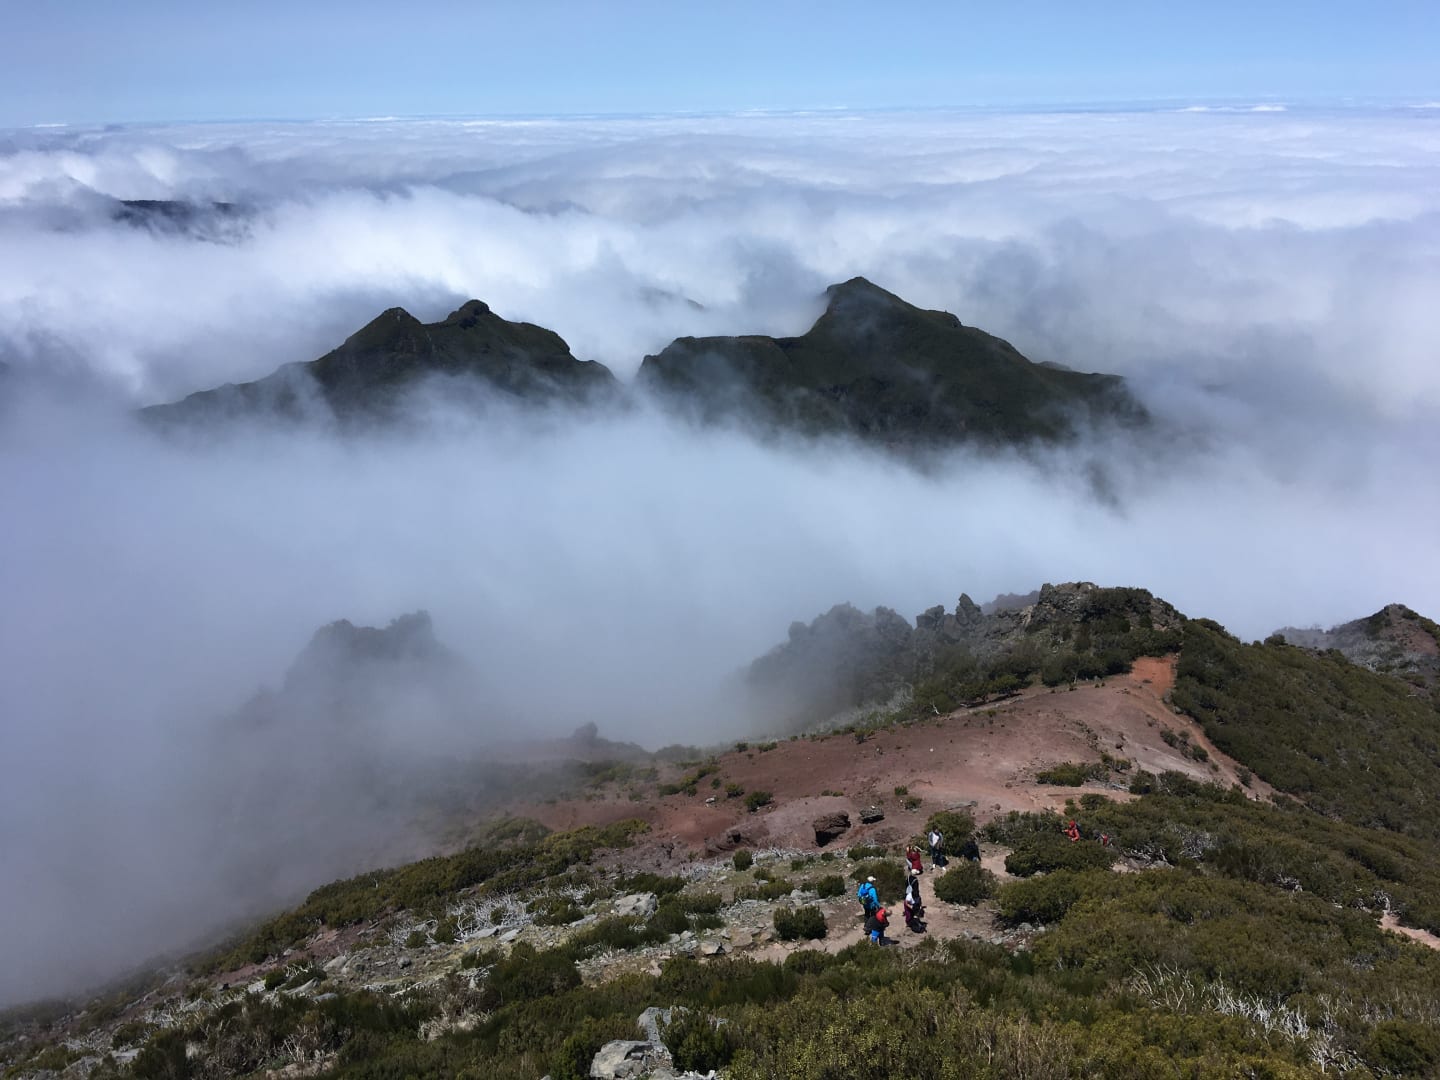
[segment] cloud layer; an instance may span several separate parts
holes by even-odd
[[[482,729],[427,733],[442,752],[462,753],[517,728],[567,732],[584,723],[652,745],[727,736],[750,722],[716,705],[711,690],[800,619],[844,600],[913,614],[932,604],[1074,579],[1142,586],[1252,638],[1283,624],[1336,623],[1398,600],[1440,614],[1440,523],[1436,285],[1440,283],[1440,131],[1423,111],[1319,113],[1279,112],[836,115],[539,122],[432,122],[11,132],[0,154],[0,357],[13,372],[0,386],[0,590],[0,706],[6,741],[0,909],[21,914],[0,931],[0,1001],[59,989],[239,913],[221,850],[246,849],[247,819],[197,815],[205,792],[247,766],[217,755],[208,732],[262,684],[274,685],[315,628],[340,616],[373,625],[424,606],[443,641],[472,661],[492,692]],[[925,476],[848,445],[760,444],[736,432],[695,430],[644,408],[626,416],[432,415],[428,433],[337,443],[303,432],[246,431],[204,447],[164,444],[133,424],[127,409],[318,356],[392,304],[433,320],[469,296],[562,333],[577,354],[631,375],[642,356],[684,333],[801,333],[818,312],[822,287],[856,274],[1007,338],[1034,359],[1123,374],[1181,434],[1170,447],[1094,446],[1037,460],[956,458]],[[235,203],[220,219],[151,228],[114,220],[116,198]],[[359,829],[326,873],[362,865],[380,835]],[[1117,499],[1098,502],[1087,467],[1104,459]]]

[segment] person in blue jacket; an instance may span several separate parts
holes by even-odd
[[[875,877],[867,877],[865,882],[861,884],[857,890],[857,897],[862,904],[864,916],[868,919],[879,906],[878,893],[875,886]]]

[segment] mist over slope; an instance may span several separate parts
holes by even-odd
[[[422,607],[484,679],[488,708],[476,731],[568,732],[593,720],[605,735],[657,745],[743,730],[748,717],[714,703],[713,689],[781,637],[785,626],[842,602],[914,613],[963,589],[978,600],[1068,579],[1138,586],[1250,638],[1282,625],[1334,624],[1394,601],[1440,611],[1437,372],[1431,360],[1440,230],[1434,123],[1407,112],[1295,113],[1286,114],[926,115],[146,128],[9,132],[0,150],[0,408],[1,709],[8,739],[0,817],[23,824],[0,873],[0,907],[56,915],[0,930],[0,954],[33,936],[45,943],[14,977],[36,990],[96,940],[135,941],[195,905],[227,866],[197,868],[184,808],[244,772],[246,760],[197,750],[193,730],[278,679],[317,628],[340,618],[375,626]],[[477,295],[507,319],[554,328],[580,361],[601,360],[622,376],[674,338],[737,332],[798,336],[821,314],[823,286],[860,275],[1008,340],[1033,360],[1124,374],[1150,412],[1184,433],[1181,453],[1098,442],[1025,456],[957,452],[924,476],[845,440],[757,442],[731,427],[698,429],[658,411],[534,416],[495,398],[481,415],[428,399],[412,428],[339,444],[316,432],[247,425],[203,447],[165,442],[131,418],[133,408],[317,358],[380,311],[399,306],[430,323]],[[243,205],[231,229],[200,231],[115,220],[115,199]],[[131,904],[110,905],[73,866],[90,865]],[[442,735],[381,728],[375,746],[403,737],[450,751]],[[1096,498],[1090,463],[1109,465],[1109,498]],[[263,815],[240,814],[233,828],[258,837]]]

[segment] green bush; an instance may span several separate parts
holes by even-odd
[[[751,791],[745,798],[745,802],[747,809],[751,812],[756,811],[772,802],[772,795],[769,791]]]
[[[934,880],[933,891],[937,899],[948,903],[972,905],[993,895],[996,887],[996,878],[991,872],[982,868],[978,863],[963,861],[954,864]]]
[[[1116,857],[1115,850],[1088,839],[1077,842],[1070,841],[1068,837],[1058,831],[1053,833],[1034,833],[1020,840],[1004,862],[1007,872],[1017,877],[1026,877],[1033,874],[1061,869],[1079,870],[1097,867],[1108,867]]]
[[[870,859],[884,857],[887,853],[886,848],[876,845],[865,844],[851,847],[847,854],[850,859],[855,860]]]
[[[1072,872],[1060,871],[1038,878],[1005,884],[996,891],[996,909],[1002,921],[1012,926],[1024,922],[1048,924],[1058,922],[1082,896],[1077,876]]]
[[[774,913],[773,920],[776,931],[780,939],[788,941],[800,939],[810,940],[824,938],[827,931],[825,919],[820,909],[812,906],[805,906],[798,908],[779,908]]]
[[[764,900],[773,900],[789,895],[795,888],[790,881],[783,879],[777,879],[772,881],[767,881],[760,885],[757,891],[758,898]]]
[[[1084,763],[1066,762],[1036,773],[1036,782],[1043,784],[1078,787],[1090,780],[1104,779],[1108,774],[1108,768],[1102,763]]]
[[[670,1052],[674,1066],[679,1070],[703,1074],[722,1069],[729,1065],[735,1049],[728,1037],[728,1025],[719,1024],[697,1010],[674,1009],[671,1020],[661,1031],[662,1042]]]
[[[838,874],[824,875],[816,881],[814,887],[817,894],[820,898],[829,898],[841,896],[846,892],[846,885],[844,879]]]
[[[931,814],[925,823],[924,832],[927,837],[932,829],[938,828],[944,837],[945,851],[952,854],[957,851],[964,842],[974,834],[975,828],[974,818],[967,812],[962,810],[945,810]]]
[[[882,904],[895,904],[901,900],[905,890],[907,878],[906,871],[894,860],[880,860],[862,863],[854,869],[851,876],[854,881],[861,882],[872,875],[876,880],[876,889]]]
[[[749,870],[753,864],[753,854],[747,849],[739,849],[732,855],[732,862],[735,869],[742,872]]]

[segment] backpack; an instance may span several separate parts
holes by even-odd
[[[879,927],[883,930],[888,924],[888,915],[884,907],[878,907],[875,911],[874,916]]]

